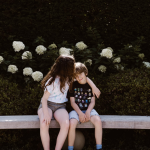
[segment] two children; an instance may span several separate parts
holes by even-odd
[[[81,123],[89,121],[89,120],[94,124],[95,128],[96,149],[97,150],[102,150],[102,124],[99,115],[94,108],[95,104],[95,97],[92,93],[92,89],[91,88],[87,82],[87,77],[88,71],[85,65],[81,63],[76,63],[75,66],[75,70],[76,74],[75,77],[77,81],[76,80],[73,84],[73,93],[69,92],[69,94],[71,105],[74,110],[69,113],[70,125],[68,136],[68,150],[73,150],[73,147],[75,139],[75,132],[78,122],[82,122]]]
[[[66,103],[68,99],[66,97],[68,89],[70,88],[70,92],[72,87],[73,86],[71,86],[75,76],[74,72],[75,70],[75,61],[73,57],[71,56],[66,56],[60,55],[57,59],[51,69],[41,82],[41,85],[44,91],[43,97],[42,97],[40,105],[38,109],[38,114],[40,121],[40,135],[44,150],[50,150],[50,144],[49,127],[50,121],[53,116],[60,125],[60,131],[57,137],[56,143],[55,150],[61,150],[62,147],[67,136],[69,128],[69,117],[68,113],[65,108],[66,108]],[[86,78],[86,80],[92,88],[94,94],[98,96],[100,92],[89,78]],[[88,121],[91,118],[88,118],[82,114],[79,120],[82,122]],[[91,119],[94,121],[95,123],[95,119]],[[92,108],[91,106],[90,109]]]

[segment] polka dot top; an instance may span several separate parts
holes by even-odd
[[[64,92],[63,94],[60,90],[60,77],[56,77],[54,82],[50,85],[46,86],[45,91],[47,90],[50,94],[49,99],[48,97],[48,101],[54,102],[57,103],[63,103],[68,101],[67,97],[66,97],[68,89],[69,89],[69,86],[66,82],[65,87],[62,91]],[[49,84],[48,83],[51,79],[51,77],[46,83],[45,85]]]

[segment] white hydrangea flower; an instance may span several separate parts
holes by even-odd
[[[0,58],[0,65],[4,60],[4,59],[1,55]]]
[[[54,44],[49,45],[48,47],[53,49],[57,48],[56,44],[52,43]]]
[[[146,56],[142,53],[137,56],[142,59]]]
[[[82,41],[77,43],[76,42],[76,47],[80,50],[82,50],[87,48],[87,45]]]
[[[125,68],[121,65],[116,64],[115,67],[117,70],[122,70],[123,72],[124,69]]]
[[[87,63],[87,61],[90,65],[91,67],[92,63],[92,61],[93,60],[89,59],[84,62]]]
[[[98,68],[98,70],[105,73],[107,68],[103,65],[100,65]]]
[[[8,72],[10,72],[14,74],[15,73],[19,70],[18,69],[16,65],[9,65],[8,68]]]
[[[70,51],[72,51],[72,50],[68,48],[63,47],[59,49],[59,54],[62,55],[70,55]]]
[[[114,63],[120,63],[121,62],[121,58],[119,57],[117,58],[115,58],[113,62]]]
[[[32,53],[29,51],[25,51],[22,55],[22,59],[32,59]]]
[[[33,77],[34,81],[38,81],[38,82],[42,80],[43,79],[43,75],[40,71],[36,71],[32,73],[32,79]]]
[[[38,47],[37,45],[35,52],[36,50],[37,54],[42,55],[40,54],[45,54],[43,53],[47,50],[43,45],[39,45]]]
[[[24,49],[25,47],[24,43],[20,41],[14,41],[12,45],[15,51],[15,52],[19,52],[19,51]]]
[[[104,48],[100,54],[102,56],[108,58],[112,58],[113,54],[112,56],[112,51],[110,49],[106,48],[105,49]]]
[[[149,62],[145,62],[143,61],[144,66],[147,66],[145,67],[150,68],[150,63]]]
[[[110,49],[113,53],[113,49],[111,47],[107,47],[107,49]]]
[[[23,75],[26,76],[31,76],[33,72],[32,68],[28,67],[27,67],[23,69]]]

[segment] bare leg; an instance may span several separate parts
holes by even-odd
[[[68,133],[69,125],[69,117],[68,112],[64,109],[58,109],[54,114],[55,119],[56,119],[60,126],[60,130],[58,135],[57,138],[55,150],[61,150],[62,147],[64,143]]]
[[[69,126],[68,140],[68,146],[74,146],[75,136],[76,127],[78,123],[78,120],[74,119],[70,119]]]
[[[49,125],[46,124],[44,120],[43,122],[44,118],[44,116],[42,108],[38,110],[38,115],[40,119],[40,134],[42,143],[44,150],[50,150],[50,142],[49,129]],[[51,118],[52,118],[52,113],[51,109],[48,108],[49,113]]]
[[[95,115],[96,116],[91,116],[91,122],[94,124],[95,128],[95,134],[96,144],[102,144],[102,123],[100,117]]]

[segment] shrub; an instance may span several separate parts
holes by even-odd
[[[108,114],[129,115],[150,115],[150,88],[150,80],[149,78],[150,74],[150,70],[144,67],[142,68],[136,68],[131,70],[131,69],[126,70],[117,74],[112,74],[108,77],[102,80],[99,80],[99,82],[98,86],[101,90],[101,97],[99,101],[97,102],[98,104],[95,108],[99,110],[100,114]]]
[[[145,40],[144,37],[140,36],[142,37],[138,37],[137,40],[136,40],[132,42],[130,43],[132,44],[126,44],[120,51],[119,49],[119,54],[122,60],[122,62],[126,68],[134,68],[142,66],[142,62],[145,56],[144,54],[140,53],[141,49],[141,45],[146,42],[143,40]]]
[[[5,75],[4,74],[12,80],[20,85],[27,83],[31,83],[31,84],[35,81],[39,82],[43,78],[43,74],[45,76],[52,66],[59,55],[68,55],[73,54],[76,60],[85,63],[91,72],[96,73],[102,72],[108,75],[113,72],[117,72],[117,69],[115,65],[121,65],[121,60],[120,57],[116,57],[116,53],[113,53],[113,49],[110,47],[105,48],[104,44],[101,43],[97,45],[93,45],[93,47],[88,47],[85,43],[81,41],[79,42],[74,46],[66,41],[62,42],[62,43],[57,45],[53,44],[49,45],[46,49],[46,47],[42,45],[37,45],[35,44],[39,43],[39,38],[37,38],[36,42],[32,43],[30,48],[29,49],[30,46],[26,46],[22,42],[14,41],[15,45],[13,46],[15,54],[15,56],[12,56],[9,52],[9,54],[6,52],[2,53],[3,55],[1,59],[2,61],[0,65],[0,68],[1,74]],[[24,48],[23,50],[22,48],[22,44],[23,44]],[[19,50],[16,53],[15,49]],[[26,50],[25,53],[21,51]],[[114,61],[118,59],[120,59],[119,61]],[[32,50],[34,49],[35,51]]]
[[[0,77],[0,107],[1,105],[0,115],[24,115],[37,114],[36,112],[39,104],[40,102],[41,97],[43,93],[41,92],[43,92],[40,87],[39,84],[30,85],[27,85],[24,87],[19,86],[19,85],[8,80],[3,78],[4,77]]]
[[[85,34],[87,29],[91,27],[96,29],[100,34],[106,44],[116,49],[120,49],[123,45],[132,41],[137,37],[142,35],[146,38],[146,42],[145,49],[143,49],[144,53],[146,52],[150,59],[148,47],[150,47],[149,42],[150,37],[149,30],[149,21],[150,17],[149,0],[145,0],[143,4],[143,0],[137,0],[135,4],[135,0],[115,1],[106,0],[106,1],[101,0],[97,0],[91,1],[92,0],[62,1],[53,1],[49,0],[41,1],[29,0],[25,1],[21,0],[17,3],[13,0],[2,1],[4,2],[0,6],[1,14],[0,31],[0,50],[11,51],[11,48],[8,43],[9,41],[18,40],[18,39],[24,41],[26,45],[30,44],[32,39],[38,35],[44,37],[45,41],[43,39],[42,42],[45,43],[57,42],[56,44],[60,43],[62,40],[66,40],[70,43],[77,42],[81,40],[85,41],[85,43],[93,43],[93,39],[90,38]],[[100,39],[97,34],[97,41],[94,41],[95,44]]]

